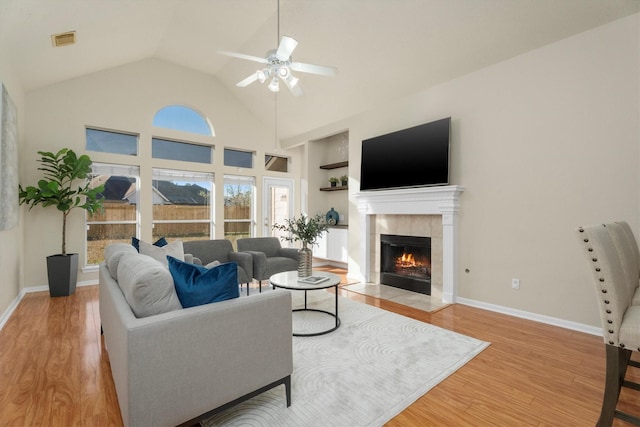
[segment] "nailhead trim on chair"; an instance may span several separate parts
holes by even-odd
[[[594,263],[598,263],[598,257],[594,256],[590,259]],[[594,268],[596,272],[600,273],[602,268],[596,265]],[[606,288],[602,288],[601,293],[605,296],[608,292]],[[587,247],[587,251],[590,253],[594,253],[593,247]],[[610,329],[606,330],[610,334],[614,334],[616,330]],[[609,345],[615,345],[615,342],[612,340],[608,340]],[[600,283],[604,283],[605,279],[601,277],[598,279]],[[581,233],[584,233],[584,228],[581,227],[577,230]],[[607,324],[613,324],[613,321],[611,319],[607,319]],[[605,299],[603,302],[606,305],[610,304],[610,301]],[[585,243],[589,243],[589,238],[584,238],[583,241]],[[607,314],[612,314],[612,310],[608,309],[606,311]],[[617,345],[621,348],[624,348],[624,344],[620,343]],[[605,223],[602,225],[606,227]]]

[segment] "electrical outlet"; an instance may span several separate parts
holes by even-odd
[[[514,278],[512,278],[512,288],[515,289],[520,289],[520,279]]]

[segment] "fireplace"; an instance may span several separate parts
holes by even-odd
[[[431,290],[431,298],[435,297],[445,303],[454,303],[456,299],[457,279],[457,226],[460,207],[460,196],[465,188],[455,185],[445,186],[372,191],[362,191],[354,195],[358,206],[360,229],[359,237],[362,241],[360,248],[360,256],[355,259],[359,271],[351,272],[351,266],[349,277],[364,283],[379,283],[379,262],[375,262],[379,254],[380,245],[376,244],[379,235],[381,234],[392,234],[432,236],[432,260],[433,264]],[[437,216],[440,225],[435,234],[426,233],[426,225],[415,226],[406,224],[404,220],[398,221],[391,227],[386,218],[424,215]],[[382,224],[377,221],[382,215],[385,219]],[[380,234],[376,233],[377,228],[380,228]]]
[[[380,283],[420,293],[431,295],[431,238],[399,235],[393,235],[381,234],[380,239]]]

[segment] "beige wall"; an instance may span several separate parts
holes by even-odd
[[[452,116],[451,151],[451,183],[461,185],[466,189],[461,198],[458,273],[459,280],[458,295],[468,299],[590,325],[599,325],[593,290],[572,232],[579,225],[623,219],[630,223],[636,235],[640,237],[639,108],[640,56],[639,15],[634,15],[503,62],[398,101],[286,141],[284,145],[292,145],[346,128],[350,134],[351,203],[349,209],[349,274],[360,275],[359,246],[362,240],[356,202],[352,196],[358,187],[361,143],[363,139],[445,117]],[[511,278],[521,279],[521,290],[511,290]]]
[[[2,272],[2,280],[0,280],[0,317],[17,297],[21,288],[22,279],[23,249],[22,245],[23,221],[19,220],[18,226],[8,230],[0,231],[0,272]],[[25,119],[24,96],[22,88],[18,81],[12,73],[7,64],[3,64],[0,60],[0,80],[5,86],[17,109],[18,131],[18,141],[19,149],[22,145],[24,140]],[[2,57],[2,52],[0,52],[0,58]]]
[[[285,142],[290,146],[348,129],[350,134],[349,270],[359,274],[359,220],[354,197],[359,179],[360,143],[365,138],[448,116],[452,116],[452,183],[464,186],[460,224],[459,293],[461,297],[591,325],[599,324],[593,292],[573,236],[575,226],[625,218],[640,237],[640,107],[639,15],[635,15],[520,56],[352,118],[333,123]],[[213,78],[152,59],[33,91],[25,97],[17,85],[9,88],[19,109],[21,149],[21,183],[35,179],[35,150],[68,146],[78,150],[83,148],[85,124],[141,133],[141,140],[157,133],[150,125],[155,110],[167,104],[186,103],[211,117],[217,134],[214,144],[258,144],[259,159],[274,132],[259,125]],[[59,241],[50,233],[59,229],[59,217],[42,210],[25,214],[18,229],[0,232],[0,268],[13,276],[0,282],[0,312],[14,299],[20,287],[45,284],[44,256],[59,251]],[[69,246],[82,249],[82,212],[73,218]],[[313,194],[302,178],[301,206]],[[22,278],[17,266],[21,265],[24,253],[30,260]],[[307,159],[294,163],[295,175],[304,171]],[[521,290],[510,289],[511,277],[521,278]],[[0,65],[0,79],[10,79],[10,71]],[[143,176],[150,173],[151,164],[144,164]],[[107,156],[99,161],[119,161]]]
[[[139,133],[139,157],[97,153],[89,153],[95,162],[139,164],[142,184],[150,182],[152,167],[177,168],[199,171],[211,171],[215,172],[216,198],[216,236],[223,236],[223,174],[256,176],[257,194],[261,193],[265,153],[298,156],[297,151],[288,154],[276,149],[273,129],[258,122],[248,110],[239,105],[229,92],[210,76],[159,60],[146,60],[85,76],[29,92],[26,101],[26,116],[28,120],[24,147],[21,153],[23,160],[22,183],[34,183],[37,179],[37,150],[54,151],[65,146],[84,153],[85,141],[85,126]],[[25,216],[25,251],[33,262],[25,274],[25,286],[46,285],[45,256],[60,252],[61,214],[54,209],[35,208]],[[152,127],[153,115],[162,107],[173,104],[186,105],[200,112],[211,120],[216,136],[212,138]],[[151,159],[150,141],[153,136],[171,137],[215,146],[213,166],[209,165]],[[84,265],[84,212],[79,210],[69,215],[67,251],[80,253],[79,265]],[[241,148],[256,151],[255,169],[241,169],[222,166],[222,151],[224,147]],[[142,239],[151,240],[151,192],[145,192],[148,202],[143,198],[141,205]],[[80,281],[97,279],[96,273],[79,274]],[[299,173],[288,174],[271,172],[270,176],[299,178]],[[261,198],[257,197],[257,218],[261,218]],[[258,221],[257,234],[262,233],[261,222]]]

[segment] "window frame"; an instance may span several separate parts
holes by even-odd
[[[249,223],[249,237],[255,237],[257,232],[256,212],[257,208],[256,204],[257,202],[256,191],[257,193],[256,178],[253,176],[249,176],[225,174],[223,178],[223,198],[226,198],[227,192],[227,185],[247,185],[251,186],[251,205],[249,210],[250,214],[250,218],[246,219],[227,219],[226,214],[223,214],[223,230],[227,228],[224,226],[228,223]],[[227,239],[226,232],[224,238]]]
[[[97,269],[99,264],[89,264],[89,244],[88,233],[92,225],[135,225],[135,237],[140,238],[141,224],[140,205],[136,199],[135,208],[135,219],[131,220],[113,221],[114,220],[100,221],[92,220],[92,217],[85,211],[85,229],[84,240],[85,262],[84,268],[88,270]],[[138,195],[140,191],[140,167],[135,165],[112,164],[97,162],[93,162],[91,166],[92,169],[91,176],[103,175],[116,176],[123,176],[135,179],[135,188]],[[100,261],[104,262],[104,258]]]
[[[209,224],[209,239],[215,239],[215,174],[212,172],[200,172],[175,169],[159,168],[153,167],[152,172],[151,188],[156,188],[153,181],[162,180],[167,181],[190,182],[206,182],[210,184],[211,188],[209,196],[209,207],[208,211],[209,215],[209,219],[196,219],[192,220],[186,219],[169,220],[163,219],[156,219],[154,215],[154,205],[152,201],[152,235],[157,224]]]

